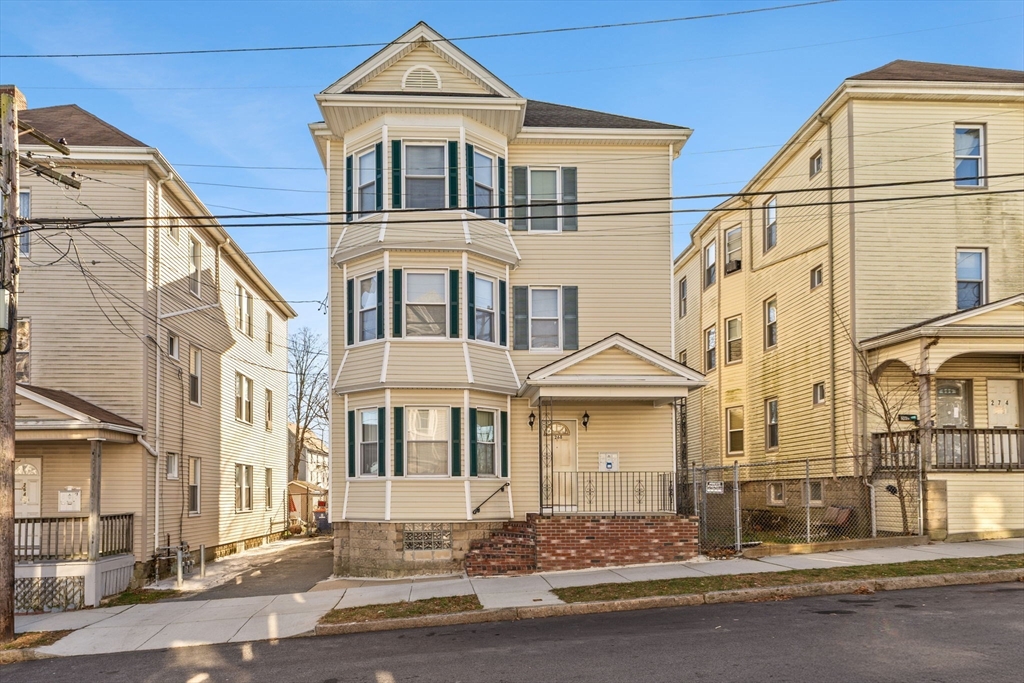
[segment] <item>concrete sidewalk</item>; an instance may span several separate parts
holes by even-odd
[[[768,557],[761,559],[709,560],[607,569],[543,573],[514,577],[468,578],[464,576],[432,577],[385,581],[343,579],[321,583],[314,591],[293,594],[196,601],[180,601],[17,617],[15,627],[18,632],[78,629],[53,645],[37,649],[40,653],[62,656],[183,647],[204,644],[278,639],[310,632],[321,616],[331,609],[441,597],[476,594],[484,608],[517,607],[561,603],[551,590],[563,587],[648,580],[891,563],[949,558],[972,558],[1024,553],[1024,539],[1001,540]]]

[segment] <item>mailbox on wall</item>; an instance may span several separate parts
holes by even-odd
[[[58,491],[58,512],[81,512],[81,488],[68,486]]]
[[[599,452],[599,471],[619,471],[619,452]]]

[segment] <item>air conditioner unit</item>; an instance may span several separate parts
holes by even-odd
[[[726,274],[732,273],[740,270],[742,266],[741,260],[731,260],[726,263],[725,270]]]

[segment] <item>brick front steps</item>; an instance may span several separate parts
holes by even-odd
[[[662,515],[615,516],[609,515],[564,515],[548,517],[532,514],[524,521],[507,522],[487,539],[473,542],[466,556],[465,566],[468,576],[489,576],[526,574],[539,571],[553,571],[689,560],[698,554],[697,538],[698,527],[696,518]]]

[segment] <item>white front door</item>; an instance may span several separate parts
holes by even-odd
[[[37,518],[41,516],[41,458],[16,458],[15,463],[15,518]]]
[[[988,414],[989,428],[1008,428],[1015,429],[1020,427],[1019,381],[1012,379],[988,379],[987,383],[988,399]]]
[[[553,508],[557,511],[575,511],[577,504],[577,489],[580,485],[577,464],[577,457],[574,427],[576,422],[562,421],[554,421],[548,428],[552,446],[553,486]]]

